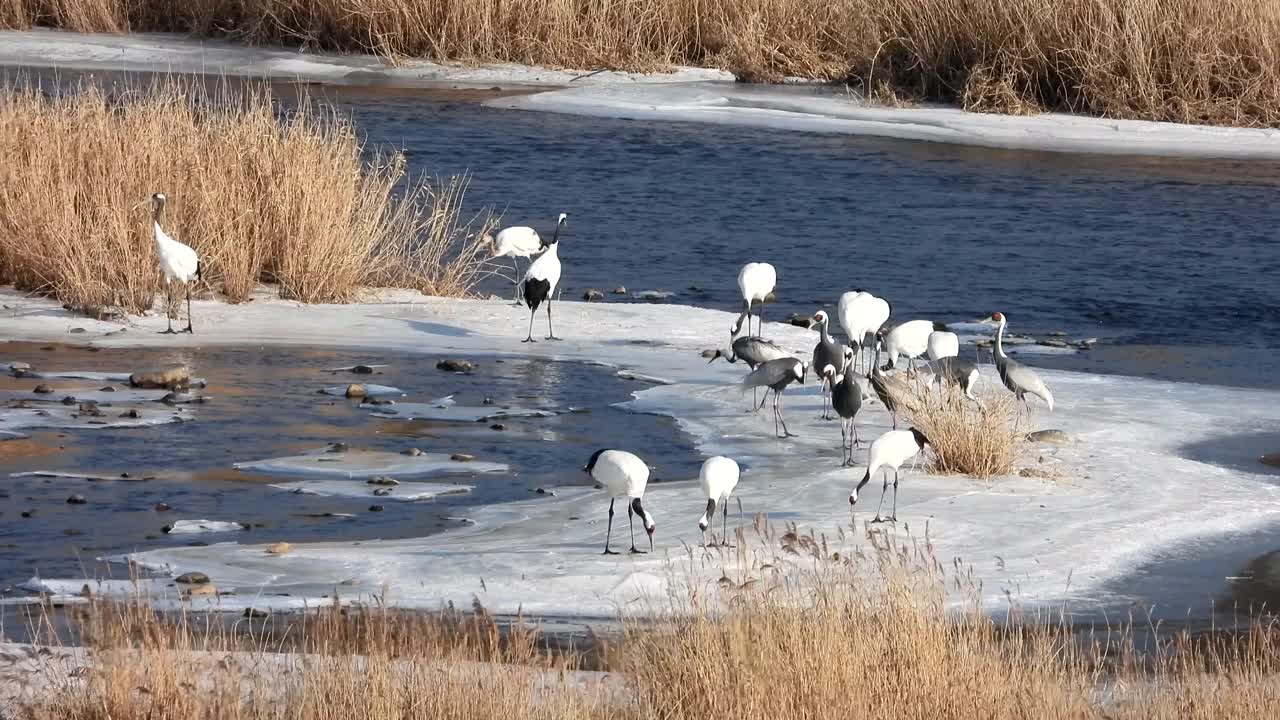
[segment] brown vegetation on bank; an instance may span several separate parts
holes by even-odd
[[[196,249],[202,260],[204,283],[232,302],[245,301],[262,281],[277,283],[281,296],[307,302],[343,302],[355,299],[361,288],[371,286],[408,287],[439,295],[466,295],[480,275],[484,249],[478,239],[489,226],[486,216],[471,224],[460,209],[466,178],[432,182],[406,178],[403,159],[395,154],[367,157],[349,120],[304,100],[296,109],[283,113],[264,89],[207,90],[200,84],[171,81],[114,94],[88,84],[54,97],[23,86],[0,90],[0,269],[0,281],[86,308],[117,307],[134,314],[150,308],[157,292],[163,294],[162,277],[153,252],[150,195],[161,191],[170,199],[161,223],[171,235]]]
[[[343,51],[365,51],[387,56],[472,61],[494,60],[589,69],[659,70],[678,64],[724,68],[750,80],[775,80],[788,76],[846,81],[883,99],[934,99],[959,103],[970,110],[1011,113],[1063,110],[1113,117],[1236,125],[1280,125],[1280,4],[1262,0],[888,0],[460,0],[133,0],[9,0],[0,3],[0,27],[21,28],[44,25],[78,31],[116,32],[162,30]]]

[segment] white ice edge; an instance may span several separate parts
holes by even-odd
[[[183,535],[212,533],[235,532],[247,530],[245,526],[238,522],[201,519],[185,519],[177,520],[170,524],[165,526],[165,532],[170,535]]]
[[[345,385],[324,387],[320,393],[331,396],[345,396],[348,389],[351,385],[360,385],[365,391],[365,395],[369,397],[404,396],[405,394],[401,389],[394,387],[382,385],[355,382]]]
[[[635,73],[558,70],[508,63],[472,65],[408,61],[391,68],[375,56],[314,54],[291,49],[243,46],[220,40],[201,40],[170,34],[105,35],[38,30],[0,32],[0,65],[108,71],[170,72],[284,79],[337,84],[418,87],[566,87],[562,90],[490,100],[490,106],[613,118],[718,123],[793,131],[876,136],[1007,149],[1180,157],[1280,160],[1280,134],[1269,128],[1233,128],[1049,114],[1020,116],[974,113],[946,107],[897,108],[872,105],[816,85],[767,86],[735,83],[733,74],[717,70],[682,67],[671,73]]]
[[[294,493],[322,496],[351,497],[378,500],[413,501],[429,500],[442,496],[468,493],[475,488],[469,485],[457,485],[406,481],[396,486],[372,485],[362,480],[305,480],[292,482],[271,484],[270,487]],[[389,494],[381,495],[374,494],[379,490],[388,490]]]
[[[1025,116],[973,113],[950,107],[884,107],[832,92],[830,88],[757,86],[723,82],[652,85],[604,85],[578,87],[487,101],[488,106],[635,120],[697,122],[749,126],[790,131],[876,136],[899,139],[970,145],[1001,149],[1179,157],[1280,160],[1280,134],[1269,128],[1235,128],[1130,120],[1120,120],[1053,113]]]
[[[903,479],[897,516],[919,536],[927,529],[937,557],[969,562],[993,613],[1012,601],[1026,605],[1124,600],[1101,595],[1108,582],[1182,543],[1240,532],[1280,520],[1280,491],[1271,475],[1215,448],[1213,439],[1280,425],[1280,393],[1042,370],[1058,401],[1056,412],[1036,411],[1033,429],[1061,428],[1078,441],[1034,451],[1063,475],[1057,482],[1015,477],[989,483],[914,473]],[[786,392],[784,410],[797,439],[774,441],[769,414],[749,415],[737,383],[744,369],[700,357],[734,320],[728,313],[674,305],[561,303],[555,319],[564,343],[521,345],[528,314],[503,302],[448,300],[395,291],[370,304],[305,306],[269,299],[237,307],[199,300],[194,312],[212,320],[199,345],[279,344],[460,354],[470,358],[500,355],[594,362],[669,379],[675,384],[640,388],[625,406],[632,411],[672,415],[704,454],[727,453],[745,466],[738,494],[749,517],[730,517],[730,529],[751,525],[750,513],[766,512],[774,523],[792,522],[828,536],[849,521],[848,493],[863,468],[839,469],[838,426],[817,421],[821,403],[814,383]],[[695,522],[704,508],[693,482],[652,484],[644,501],[658,523],[656,555],[601,557],[608,501],[591,488],[557,488],[558,495],[468,509],[471,525],[423,539],[299,544],[285,557],[268,556],[261,547],[231,543],[144,552],[131,556],[144,567],[172,572],[203,571],[238,595],[220,600],[224,609],[265,604],[280,610],[312,605],[344,580],[352,597],[388,592],[392,605],[432,609],[450,601],[466,607],[475,598],[496,613],[612,617],[619,609],[651,610],[670,589],[671,569],[704,582],[712,593],[722,572],[745,572],[733,554],[689,562],[684,549],[701,541]],[[3,291],[0,300],[17,308],[5,329],[15,339],[43,341],[58,336],[68,317],[53,303]],[[103,346],[193,346],[197,339],[149,334],[164,325],[160,318],[139,318],[140,331],[98,340]],[[764,333],[787,347],[812,348],[814,332],[771,322]],[[888,428],[889,417],[873,403],[858,420],[864,440]],[[92,333],[111,328],[109,323],[77,319]],[[1000,388],[991,367],[983,367],[983,384]],[[613,536],[626,549],[625,524]],[[162,580],[152,596],[167,603]]]
[[[379,475],[397,479],[447,474],[464,474],[505,472],[508,468],[507,464],[475,460],[469,461],[454,461],[449,455],[426,453],[414,456],[394,452],[353,450],[347,452],[335,453],[320,451],[299,455],[234,463],[234,469],[270,475],[279,475],[311,479],[367,480]]]

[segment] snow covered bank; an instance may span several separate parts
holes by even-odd
[[[104,346],[291,344],[360,348],[373,361],[379,348],[453,357],[521,355],[612,364],[625,371],[671,381],[640,390],[626,406],[633,411],[673,415],[705,454],[729,454],[745,467],[738,493],[746,517],[731,513],[730,532],[741,526],[751,541],[746,553],[701,550],[696,520],[704,509],[695,481],[663,473],[663,457],[647,458],[664,482],[650,486],[645,502],[658,521],[655,555],[602,557],[608,500],[599,492],[582,486],[469,512],[470,525],[420,540],[299,544],[286,556],[268,555],[263,547],[226,543],[143,552],[132,556],[141,566],[174,573],[204,571],[227,595],[193,602],[227,611],[312,606],[335,593],[348,600],[380,595],[400,607],[434,608],[447,601],[468,607],[474,597],[493,612],[564,616],[612,616],[620,609],[649,610],[684,577],[715,590],[722,575],[738,580],[761,576],[764,549],[751,532],[753,512],[832,536],[851,525],[847,495],[863,468],[840,469],[838,424],[817,420],[822,404],[814,384],[787,391],[783,405],[790,428],[801,437],[777,441],[769,414],[751,415],[737,385],[745,368],[704,360],[700,352],[725,338],[732,314],[683,306],[560,303],[555,314],[560,343],[522,344],[528,312],[499,301],[457,301],[389,291],[365,305],[311,306],[266,299],[239,306],[200,301],[195,310],[207,329],[194,336],[159,336],[163,318],[138,318],[137,331],[107,336],[116,324],[77,318],[87,331],[76,339]],[[1233,458],[1228,442],[1215,454],[1213,440],[1280,425],[1280,393],[1044,371],[1060,405],[1055,413],[1036,412],[1033,429],[1062,428],[1075,442],[1036,447],[1027,462],[1057,477],[1010,477],[991,483],[910,473],[901,484],[896,532],[899,541],[927,536],[938,558],[972,564],[989,607],[1071,601],[1078,606],[1123,606],[1126,597],[1102,594],[1110,581],[1180,543],[1280,521],[1280,488],[1256,458]],[[15,339],[62,340],[69,318],[53,303],[5,292],[5,335]],[[811,331],[771,322],[765,334],[806,356],[817,336]],[[865,408],[858,421],[864,439],[888,429],[889,417],[878,404]],[[180,604],[170,580],[161,577],[142,588],[161,604]],[[83,580],[43,581],[52,592],[78,593]],[[866,543],[864,523],[875,509],[858,505],[856,543]],[[562,468],[565,481],[581,479],[580,466]],[[619,522],[614,540],[626,544],[627,526]],[[987,366],[984,383],[998,382]]]
[[[782,130],[874,136],[1008,149],[1181,157],[1280,160],[1280,130],[1232,128],[1048,114],[1023,116],[972,113],[945,107],[898,108],[870,105],[829,87],[812,84],[781,86],[738,84],[730,72],[683,67],[674,72],[646,74],[607,71],[559,70],[508,63],[473,65],[407,61],[392,67],[376,56],[315,54],[285,48],[249,47],[219,40],[198,40],[179,35],[149,33],[120,36],[39,30],[31,31],[0,31],[0,66],[104,71],[169,72],[267,78],[342,85],[426,88],[528,89],[563,88],[540,93],[489,100],[490,106],[616,118],[748,125]]]
[[[1019,116],[974,113],[947,107],[897,108],[871,105],[823,87],[785,87],[716,83],[687,83],[658,86],[625,86],[603,85],[572,88],[517,97],[498,98],[487,102],[490,106],[628,119],[698,122],[754,126],[781,130],[873,136],[979,146],[1002,149],[1180,157],[1280,160],[1280,131],[1269,129],[1233,128],[1050,114]]]
[[[514,88],[573,84],[679,82],[702,80],[733,80],[733,75],[722,71],[684,67],[672,73],[652,74],[558,70],[508,63],[471,64],[407,61],[391,66],[378,56],[318,54],[287,48],[251,47],[219,40],[200,40],[177,34],[147,33],[125,35],[83,34],[51,30],[0,31],[0,65],[101,71],[168,72],[264,78],[351,85],[376,85],[385,87]]]

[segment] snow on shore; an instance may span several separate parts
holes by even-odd
[[[1068,445],[1037,447],[1029,463],[1055,471],[1057,480],[1015,477],[992,483],[910,474],[900,486],[898,540],[928,535],[938,557],[971,563],[989,609],[1007,604],[1114,603],[1124,599],[1100,595],[1106,583],[1176,543],[1255,527],[1280,519],[1280,487],[1228,457],[1205,457],[1205,441],[1280,422],[1280,393],[1044,371],[1060,405],[1055,413],[1037,412],[1034,429],[1060,428],[1076,439]],[[822,405],[814,382],[785,394],[784,412],[798,439],[774,440],[770,416],[744,413],[747,400],[736,386],[744,368],[703,359],[699,353],[724,338],[732,315],[684,306],[560,303],[556,313],[557,331],[566,341],[520,344],[528,312],[499,301],[458,301],[388,291],[367,304],[305,306],[273,299],[235,306],[200,301],[195,311],[207,329],[194,337],[159,335],[160,317],[136,319],[136,331],[105,335],[119,325],[85,319],[74,321],[89,331],[75,339],[105,346],[281,344],[360,348],[374,358],[378,349],[467,357],[524,355],[611,364],[627,372],[664,377],[673,383],[638,390],[628,409],[673,416],[705,454],[727,453],[745,467],[738,491],[746,516],[731,515],[729,527],[750,529],[753,512],[832,536],[850,524],[847,494],[863,470],[839,468],[838,425],[816,419]],[[226,543],[150,551],[129,556],[143,566],[176,574],[199,570],[238,594],[209,600],[222,610],[311,607],[336,591],[349,600],[383,594],[398,607],[435,608],[448,601],[467,607],[475,597],[494,613],[611,617],[620,609],[657,611],[674,578],[714,586],[722,574],[746,578],[760,557],[702,551],[696,521],[703,509],[694,480],[669,477],[649,489],[645,502],[657,520],[656,554],[602,557],[607,499],[589,488],[560,488],[555,495],[472,509],[468,526],[423,539],[298,544],[288,556],[269,555],[259,546]],[[65,339],[66,318],[54,303],[3,292],[8,338],[45,341]],[[810,331],[771,322],[765,334],[806,356],[816,337]],[[861,435],[871,439],[888,427],[889,416],[876,404],[860,415]],[[161,578],[144,589],[160,603],[178,604],[171,581]],[[877,494],[873,486],[857,515],[859,544]],[[50,589],[78,592],[84,580],[41,580]],[[614,528],[614,540],[626,548],[626,523]],[[564,468],[566,478],[579,476],[580,467]],[[986,383],[996,383],[991,367],[984,369]],[[662,457],[646,458],[662,472]]]
[[[508,63],[472,65],[408,61],[392,67],[376,56],[313,54],[292,49],[244,46],[220,40],[200,40],[178,35],[150,33],[119,36],[39,30],[31,31],[0,31],[0,66],[105,71],[168,72],[266,78],[345,85],[376,85],[381,87],[547,89],[551,91],[489,100],[490,106],[616,118],[748,125],[781,130],[874,136],[1007,149],[1181,157],[1280,160],[1280,131],[1262,128],[1229,128],[1050,114],[1023,116],[972,113],[949,107],[897,108],[871,105],[822,85],[778,86],[738,84],[730,72],[682,67],[671,73],[637,73],[558,70]]]

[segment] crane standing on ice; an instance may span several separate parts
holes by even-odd
[[[172,283],[179,282],[183,284],[186,290],[188,325],[182,332],[193,333],[191,310],[191,292],[190,283],[202,279],[202,270],[201,263],[194,249],[170,237],[159,224],[167,199],[165,195],[157,193],[152,195],[154,238],[156,255],[165,278],[167,303],[166,312],[169,328],[161,334],[175,334],[172,324],[172,318],[168,312],[168,305],[172,303]]]
[[[1025,396],[1029,394],[1039,397],[1046,403],[1050,412],[1054,409],[1054,399],[1052,393],[1035,371],[1007,357],[1003,350],[1002,340],[1008,319],[1000,312],[994,312],[986,320],[998,322],[994,355],[998,373],[1004,385],[1015,394],[1016,399],[1029,409]]]
[[[517,258],[528,258],[540,252],[546,246],[539,235],[531,226],[512,226],[502,230],[494,237],[485,236],[494,249],[490,261],[507,256],[511,259],[513,269],[512,282],[514,286],[515,303],[520,305],[521,277]],[[557,228],[565,221],[566,217],[562,212],[557,222]]]
[[[548,327],[547,340],[560,340],[555,335],[552,327],[551,300],[560,280],[562,267],[558,254],[558,238],[561,228],[567,224],[567,216],[562,212],[559,217],[556,229],[551,240],[545,243],[546,249],[530,266],[525,274],[523,282],[523,297],[531,312],[528,336],[523,342],[536,342],[532,337],[532,328],[537,308],[545,301],[547,309]]]
[[[698,522],[699,528],[704,534],[713,522],[717,503],[722,509],[722,534],[721,545],[728,546],[727,525],[728,500],[739,481],[740,469],[736,461],[724,456],[713,456],[704,462],[700,471],[699,481],[702,492],[707,499],[706,510]],[[706,540],[704,535],[704,546],[706,546]]]
[[[630,452],[610,449],[600,449],[593,454],[583,469],[605,488],[611,500],[608,512],[608,527],[604,555],[615,555],[619,553],[610,550],[609,545],[616,498],[629,499],[628,512],[632,543],[630,553],[635,554],[645,553],[635,547],[633,516],[639,514],[649,539],[651,552],[653,548],[653,535],[657,527],[652,517],[643,507],[641,502],[649,477],[649,468],[639,457]]]
[[[750,312],[752,303],[758,301],[760,305],[759,322],[757,334],[762,334],[763,312],[766,299],[774,290],[776,283],[776,270],[770,263],[752,263],[745,264],[741,269],[738,278],[738,285],[743,302],[743,312],[747,316],[748,334],[750,334]]]
[[[890,516],[881,519],[880,512],[888,485],[888,473],[885,472],[881,498],[873,522],[896,522],[896,496],[899,479],[899,468],[907,461],[915,457],[930,444],[929,439],[917,429],[913,427],[907,430],[892,430],[883,434],[872,443],[869,450],[868,469],[858,484],[850,493],[849,500],[851,508],[857,502],[860,490],[878,471],[893,469],[894,479],[893,509]]]

